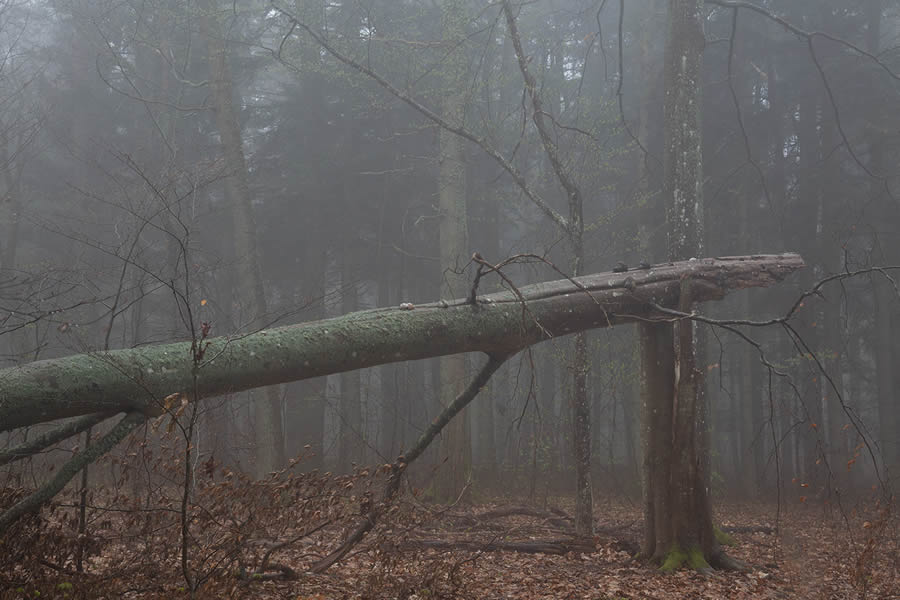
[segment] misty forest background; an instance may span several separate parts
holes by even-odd
[[[228,336],[370,308],[465,297],[474,278],[473,252],[492,263],[520,254],[503,272],[515,286],[666,259],[666,210],[662,196],[665,2],[546,0],[516,5],[516,24],[560,164],[554,166],[532,121],[534,115],[500,4],[460,0],[332,2],[288,0],[283,3],[152,0],[3,0],[0,14],[0,367],[71,354],[196,338],[198,330]],[[900,4],[893,0],[765,0],[766,15],[722,1],[706,3],[702,96],[704,257],[798,251],[809,266],[774,289],[743,291],[699,308],[710,317],[764,320],[783,315],[812,284],[828,276],[900,264],[900,110]],[[779,326],[746,330],[757,346],[720,328],[701,327],[714,497],[833,499],[887,485],[900,463],[899,349],[900,301],[890,270],[876,270],[830,282],[804,300],[792,322],[798,336]],[[297,469],[351,473],[355,466],[391,463],[445,406],[448,373],[464,386],[475,367],[430,360],[389,365],[203,401],[191,433],[196,465],[214,464],[261,478],[301,456]],[[574,495],[572,339],[564,338],[535,346],[507,363],[411,475],[415,485],[437,500],[453,500],[468,481],[476,491],[532,499]],[[633,325],[586,334],[594,493],[640,497],[639,357]],[[556,169],[561,165],[583,193],[583,260],[573,264],[572,238],[548,214],[570,212]],[[66,453],[48,453],[5,467],[0,485],[38,485]],[[494,149],[547,204],[538,207],[486,148]],[[442,117],[478,143],[441,129],[396,93]],[[33,427],[3,436],[9,448],[41,430]],[[99,468],[90,475],[101,486],[116,480],[116,469]],[[486,276],[478,293],[501,290],[501,278]],[[305,28],[356,67],[340,61]]]

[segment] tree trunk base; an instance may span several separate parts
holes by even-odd
[[[715,569],[734,571],[748,571],[748,565],[730,556],[719,547],[708,556],[698,546],[686,549],[674,545],[663,555],[654,559],[661,563],[660,570],[666,573],[671,573],[682,568],[689,568],[706,575],[712,574]]]
[[[712,573],[712,568],[700,548],[694,547],[688,549],[684,549],[679,546],[673,546],[660,558],[661,562],[660,570],[666,573],[671,573],[684,567],[689,567],[701,573],[708,574]]]

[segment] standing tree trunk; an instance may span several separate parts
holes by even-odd
[[[555,135],[548,121],[555,109],[545,108],[537,80],[528,68],[532,57],[526,56],[509,0],[503,0],[503,11],[518,63],[525,85],[525,92],[531,101],[532,119],[541,140],[545,156],[565,194],[568,211],[568,220],[560,218],[554,219],[564,234],[572,252],[572,263],[571,272],[573,277],[580,275],[584,267],[584,234],[583,203],[581,190],[560,155]],[[593,511],[591,473],[591,424],[590,405],[587,395],[587,381],[589,369],[586,336],[582,331],[574,337],[572,362],[573,382],[570,410],[572,417],[576,488],[575,525],[576,535],[589,539],[593,533]],[[548,57],[542,56],[537,67],[543,69]]]
[[[700,371],[696,368],[697,344],[692,320],[682,320],[674,326],[660,323],[641,325],[643,437],[644,444],[645,534],[643,549],[645,555],[662,564],[664,570],[673,570],[685,564],[699,570],[708,570],[710,565],[734,567],[738,565],[723,555],[714,535],[708,485],[708,442],[705,401]],[[701,127],[700,120],[702,53],[705,44],[702,23],[702,0],[670,0],[665,62],[664,141],[664,192],[667,203],[668,253],[670,260],[698,257],[702,249],[703,228]],[[689,277],[682,280],[679,309],[689,313],[694,300]]]
[[[873,344],[875,354],[878,416],[879,421],[878,434],[879,449],[889,478],[896,479],[900,463],[900,442],[896,439],[900,418],[895,384],[896,370],[895,330],[898,326],[891,307],[897,300],[890,281],[880,274],[875,274],[872,282],[876,329]],[[880,38],[883,7],[883,0],[867,0],[866,9],[868,23],[867,34],[867,50],[877,56],[880,51]],[[886,158],[884,135],[888,132],[881,132],[870,126],[869,139],[871,168],[877,174],[886,173],[889,162]],[[895,226],[895,207],[890,206],[894,202],[885,191],[881,181],[872,181],[872,195],[878,199],[878,209],[884,222]],[[895,257],[885,252],[886,248],[882,247],[881,260],[888,264]]]
[[[466,169],[463,139],[442,128],[439,135],[440,146],[438,184],[440,223],[439,229],[440,245],[441,297],[449,299],[465,295],[467,282],[461,270],[468,260],[468,245],[466,195]],[[471,472],[471,447],[468,411],[464,411],[445,428],[440,450],[441,459],[446,461],[437,488],[438,497],[444,500],[453,499],[463,488]],[[465,91],[466,57],[459,48],[447,57],[443,69],[445,92],[441,109],[443,118],[451,123],[461,124],[464,120],[466,98]],[[440,358],[440,387],[438,394],[440,406],[447,407],[466,387],[466,361],[464,355],[452,355]],[[464,6],[460,0],[445,0],[441,6],[443,39],[454,42],[464,37]]]
[[[364,439],[361,403],[361,381],[360,370],[346,371],[340,375],[339,426],[340,435],[338,465],[339,470],[345,473],[351,472],[354,465],[362,464],[364,451]],[[341,275],[342,309],[343,314],[350,314],[357,311],[359,302],[356,275],[354,271],[353,249],[349,246],[354,243],[348,240],[344,244],[341,257]]]
[[[822,223],[821,207],[824,170],[822,166],[823,147],[821,137],[824,123],[820,116],[820,100],[815,93],[809,92],[802,96],[799,103],[799,145],[800,151],[798,180],[799,192],[794,221],[790,230],[790,236],[796,236],[804,251],[811,254],[819,251],[820,228]],[[801,368],[799,376],[802,383],[801,409],[806,421],[800,429],[802,460],[799,459],[801,478],[812,489],[817,489],[821,482],[819,478],[823,437],[819,429],[822,423],[822,379],[813,362],[809,359]],[[799,334],[814,351],[823,345],[820,325],[821,315],[818,306],[810,305],[806,310],[805,318],[797,326]],[[823,276],[821,265],[816,265],[807,274],[807,284]]]
[[[301,466],[306,471],[324,468],[324,442],[323,438],[327,402],[326,397],[326,377],[319,377],[290,386],[298,398],[292,398],[285,408],[285,427],[292,435],[285,440],[286,454],[292,458],[303,455],[305,458]],[[309,232],[305,238],[302,261],[303,267],[301,280],[308,290],[305,296],[310,306],[308,316],[311,321],[325,317],[325,271],[328,261],[327,252],[323,249],[314,221],[304,228]]]
[[[214,2],[206,2],[208,13],[204,18],[207,28],[210,87],[225,165],[227,170],[226,192],[231,204],[234,226],[234,238],[238,287],[235,291],[240,304],[240,312],[246,330],[256,330],[264,327],[267,308],[264,286],[260,271],[257,244],[257,235],[248,182],[248,174],[238,117],[233,101],[234,90],[228,62],[224,33],[215,12]],[[263,393],[265,398],[254,401],[256,453],[256,476],[261,478],[285,464],[284,447],[279,388],[274,386],[250,394]]]

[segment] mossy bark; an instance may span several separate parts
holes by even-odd
[[[655,314],[650,303],[676,306],[683,276],[691,276],[694,301],[722,298],[729,288],[769,285],[804,265],[797,255],[708,259],[656,266],[652,270],[602,274],[523,287],[516,292],[502,292],[481,297],[474,306],[462,300],[424,305],[374,309],[330,319],[264,330],[246,336],[209,338],[195,376],[190,342],[90,353],[41,361],[0,371],[0,431],[96,412],[137,411],[159,415],[167,396],[186,393],[190,400],[377,365],[468,352],[505,355],[544,340],[585,330],[641,320]]]
[[[701,353],[692,320],[681,320],[674,324],[643,325],[641,330],[645,457],[644,461],[645,501],[645,534],[643,554],[658,562],[666,572],[685,566],[702,571],[710,570],[710,564],[728,566],[713,530],[708,481],[708,444],[705,401],[697,355]],[[670,261],[699,256],[703,248],[703,179],[700,111],[702,71],[702,55],[704,44],[702,0],[670,0],[665,57],[664,145],[664,194],[667,206],[668,252]],[[679,291],[678,310],[687,313],[692,312],[699,289],[691,278],[685,278]]]
[[[685,549],[678,546],[672,546],[663,558],[660,570],[669,573],[673,572],[683,567],[688,567],[702,573],[707,573],[713,570],[704,555],[704,551],[700,548],[695,546]]]

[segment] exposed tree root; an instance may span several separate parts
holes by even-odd
[[[734,571],[748,571],[748,565],[730,556],[719,547],[708,556],[705,556],[702,550],[698,547],[693,547],[689,549],[684,549],[676,546],[672,548],[661,557],[656,558],[661,563],[660,570],[667,573],[673,572],[682,568],[689,568],[706,575],[712,574],[715,569]]]
[[[749,570],[749,566],[745,563],[732,557],[721,549],[719,549],[709,557],[709,562],[714,568],[723,570],[743,572]]]
[[[686,549],[676,546],[669,550],[660,558],[661,562],[660,570],[667,573],[671,573],[684,567],[688,567],[703,574],[710,574],[714,571],[705,558],[701,549],[697,547]]]

